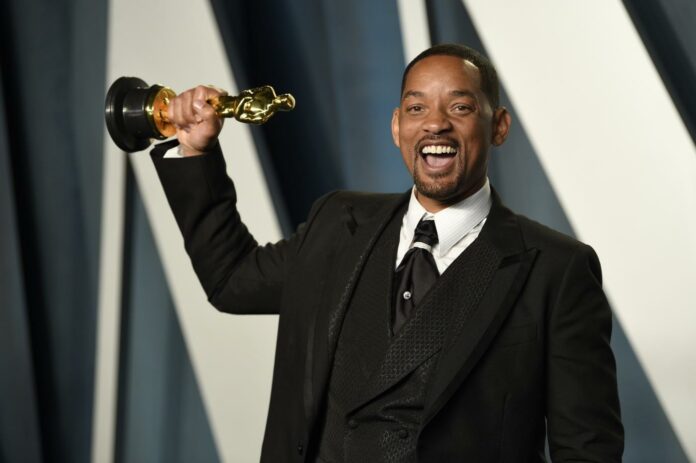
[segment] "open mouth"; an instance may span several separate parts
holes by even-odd
[[[447,144],[437,143],[427,143],[427,142],[420,147],[419,152],[426,166],[433,170],[441,170],[447,168],[452,163],[453,163],[458,151],[456,145],[448,143]]]

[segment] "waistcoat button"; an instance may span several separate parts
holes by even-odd
[[[348,427],[351,429],[355,429],[358,427],[358,423],[357,420],[353,419],[350,419],[348,422]]]
[[[409,434],[408,430],[404,429],[400,429],[398,432],[398,437],[402,439],[406,439],[409,435]]]

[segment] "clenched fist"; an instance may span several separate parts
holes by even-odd
[[[220,118],[207,100],[227,93],[211,86],[199,86],[183,92],[170,101],[168,108],[168,120],[178,129],[176,134],[181,147],[181,153],[185,156],[192,156],[202,154],[211,149],[215,144],[223,125],[224,119]]]

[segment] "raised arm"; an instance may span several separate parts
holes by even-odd
[[[279,313],[283,281],[297,243],[301,238],[305,227],[300,228],[292,238],[264,246],[259,246],[242,221],[236,207],[236,193],[232,180],[227,176],[225,162],[216,139],[223,124],[206,100],[223,93],[211,87],[198,87],[181,94],[170,103],[168,115],[177,128],[177,140],[157,145],[152,151],[151,155],[168,200],[184,239],[185,246],[198,276],[211,303],[222,311],[234,313]],[[180,144],[181,159],[164,158],[165,153]]]

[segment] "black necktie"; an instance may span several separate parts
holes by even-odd
[[[438,242],[437,232],[434,221],[421,219],[416,228],[412,246],[404,256],[395,273],[395,310],[392,329],[395,335],[400,329],[438,277],[439,273],[431,251],[432,247]]]

